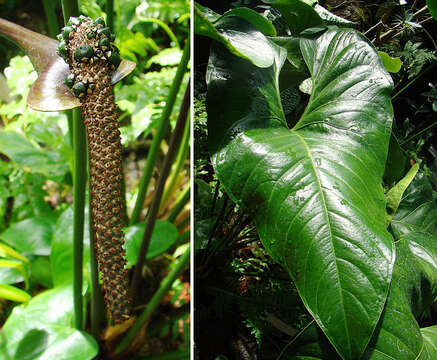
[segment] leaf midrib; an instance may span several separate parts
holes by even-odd
[[[344,308],[344,303],[343,292],[340,280],[340,274],[336,258],[337,258],[336,252],[333,241],[333,237],[331,227],[331,220],[328,211],[325,197],[316,168],[314,163],[312,154],[308,145],[303,137],[297,132],[292,130],[291,132],[297,136],[297,137],[302,143],[308,155],[316,180],[318,191],[321,197],[323,211],[327,222],[329,233],[329,237],[334,257],[334,262],[336,269],[339,287],[339,291],[341,302],[341,307],[344,317],[345,331],[347,335],[347,342],[349,347],[349,351],[351,350],[351,346],[349,330],[346,325],[347,321],[346,314]]]

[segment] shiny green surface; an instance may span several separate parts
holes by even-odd
[[[89,335],[84,332],[73,329],[71,325],[73,312],[72,286],[62,286],[43,292],[31,299],[28,304],[15,307],[2,328],[0,339],[0,358],[13,360],[34,359],[47,359],[68,360],[72,359],[91,360],[97,355],[98,349],[97,342]]]
[[[288,270],[296,285],[305,305],[341,356],[345,359],[358,359],[363,354],[382,312],[389,288],[395,255],[393,240],[384,227],[385,199],[381,184],[390,136],[392,109],[390,102],[391,81],[373,47],[356,31],[331,28],[312,37],[300,39],[300,48],[313,80],[313,91],[305,112],[293,129],[287,128],[278,91],[278,74],[286,56],[285,49],[274,47],[273,66],[262,68],[256,67],[247,61],[232,55],[220,44],[215,44],[212,50],[207,76],[208,86],[207,104],[210,150],[217,175],[231,198],[252,210],[261,240],[270,254]],[[253,40],[263,36],[253,28],[248,34],[254,34]]]
[[[421,357],[419,357],[420,360],[429,359],[437,359],[437,326],[430,326],[432,327],[422,328],[421,330],[423,338],[424,343],[424,347],[422,352]]]
[[[397,257],[390,292],[382,319],[375,332],[376,336],[370,345],[364,359],[380,360],[379,359],[415,360],[421,352],[423,348],[422,334],[416,319],[431,306],[437,294],[437,237],[425,232],[411,232],[403,236],[396,244]],[[421,359],[429,360],[435,359],[435,357],[427,357],[424,353]]]
[[[222,43],[231,53],[246,59],[255,65],[261,67],[268,67],[272,65],[273,61],[273,50],[269,41],[263,36],[262,31],[270,35],[273,34],[271,28],[265,26],[265,21],[260,21],[261,15],[252,13],[249,17],[247,13],[242,15],[241,10],[227,12],[221,16],[212,12],[212,11],[201,6],[195,5],[194,10],[195,19],[194,24],[196,34],[206,36]],[[254,25],[261,30],[256,31]]]
[[[394,268],[390,291],[384,311],[370,343],[362,359],[370,360],[432,360],[436,359],[437,330],[436,326],[420,329],[416,319],[423,317],[437,296],[437,238],[435,229],[429,228],[431,232],[418,229],[417,224],[426,224],[428,216],[422,211],[417,216],[404,219],[404,229],[408,229],[406,225],[410,226],[411,231],[405,231],[396,242],[396,262]],[[435,203],[431,206],[430,202],[436,198],[425,175],[419,172],[415,179],[408,189],[398,209],[405,209],[413,207],[420,208],[420,204],[426,205],[428,213],[435,214],[437,207]],[[296,356],[291,359],[301,359],[305,356],[311,356],[315,359],[336,359],[323,337],[317,336],[317,332],[312,329],[300,341],[294,352]]]
[[[403,198],[392,220],[391,225],[394,235],[398,238],[403,234],[416,231],[425,231],[432,234],[437,235],[437,223],[436,225],[437,214],[436,199],[437,195],[435,191],[433,191],[431,183],[423,173],[419,172],[404,193]]]

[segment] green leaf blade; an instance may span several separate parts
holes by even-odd
[[[317,37],[301,39],[301,49],[313,78],[313,93],[303,116],[291,131],[284,124],[282,111],[278,101],[277,73],[281,63],[277,54],[277,68],[244,70],[244,65],[235,59],[225,59],[218,48],[211,56],[208,77],[209,83],[207,103],[210,139],[214,165],[219,178],[230,196],[255,211],[255,220],[260,237],[269,253],[289,271],[307,308],[341,356],[346,359],[359,358],[369,342],[386,301],[394,260],[394,246],[384,224],[385,200],[381,184],[389,141],[392,111],[389,99],[392,83],[384,69],[375,50],[354,30],[340,30],[332,28]]]

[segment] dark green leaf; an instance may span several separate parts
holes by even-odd
[[[253,10],[248,8],[237,8],[230,10],[223,14],[223,17],[228,16],[237,16],[242,18],[246,20],[252,24],[255,28],[267,36],[276,36],[276,30],[272,23],[263,16],[259,14]]]
[[[52,218],[44,217],[33,217],[14,224],[1,234],[0,235],[0,239],[1,239],[24,254],[43,255],[49,255],[54,225],[54,221]]]
[[[384,179],[389,186],[391,186],[398,181],[404,176],[405,172],[405,159],[403,151],[400,146],[396,138],[393,133],[391,134],[390,141],[387,159],[385,167]]]
[[[235,16],[221,16],[214,24],[203,14],[199,8],[195,6],[194,9],[195,19],[194,23],[195,27],[194,30],[196,34],[206,36],[220,42],[226,46],[230,52],[236,55],[249,60],[255,65],[261,67],[267,67],[273,64],[274,50],[274,45],[265,38],[260,31],[255,28],[250,22],[242,18]]]
[[[263,0],[263,2],[270,4],[277,8],[282,14],[286,20],[291,30],[293,35],[298,35],[305,29],[324,25],[322,19],[316,11],[312,5],[317,1],[299,0]]]
[[[422,350],[423,340],[421,332],[416,319],[428,310],[437,295],[437,237],[433,236],[428,233],[411,232],[402,236],[396,244],[396,262],[393,272],[392,282],[385,310],[364,358],[373,360],[386,359],[406,360],[417,359]],[[435,358],[422,354],[421,360],[432,360]]]
[[[419,172],[404,193],[401,204],[400,204],[396,213],[392,220],[391,226],[397,239],[403,234],[416,231],[424,231],[437,236],[437,226],[436,222],[437,216],[437,206],[436,204],[437,194],[433,189],[429,180],[423,172]]]
[[[163,253],[171,247],[178,239],[178,232],[176,227],[170,222],[162,220],[157,220],[154,227],[148,251],[146,256],[147,260]],[[137,225],[130,226],[125,229],[125,240],[127,267],[131,267],[137,263],[137,259],[145,228],[145,224]]]
[[[435,20],[437,20],[437,2],[434,0],[426,0],[426,3],[428,7],[430,13]]]
[[[72,328],[73,305],[72,286],[62,286],[42,293],[30,300],[28,304],[15,307],[2,329],[0,340],[0,358],[17,360],[32,359],[48,359],[67,360],[78,359],[85,360],[92,359],[97,355],[98,349],[97,343],[90,335]]]
[[[208,112],[208,131],[213,162],[217,175],[232,199],[245,205],[253,211],[258,232],[268,252],[288,270],[296,285],[305,305],[339,353],[346,359],[359,358],[369,341],[380,316],[387,297],[394,260],[394,252],[391,235],[386,231],[384,220],[385,200],[381,184],[389,141],[392,116],[390,97],[392,83],[375,50],[362,35],[350,29],[331,28],[318,37],[300,39],[301,51],[312,76],[312,95],[303,115],[292,130],[287,128],[280,102],[277,79],[284,57],[280,51],[276,51],[273,65],[267,68],[256,68],[243,59],[235,57],[219,44],[213,47],[207,76],[208,82],[207,106]]]
[[[53,283],[50,263],[49,258],[44,256],[39,256],[35,258],[37,259],[32,260],[30,264],[30,276],[32,280],[36,281],[47,288],[53,287]]]

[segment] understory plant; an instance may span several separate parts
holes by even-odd
[[[11,280],[19,287],[6,286],[0,296],[11,301],[29,303],[14,308],[6,303],[9,312],[1,333],[0,358],[69,358],[92,359],[99,353],[104,358],[123,358],[129,354],[151,354],[164,351],[150,348],[145,330],[166,295],[172,294],[171,300],[165,300],[170,315],[163,323],[158,316],[152,324],[150,333],[159,338],[173,333],[174,338],[164,352],[175,350],[181,359],[189,356],[187,333],[189,329],[187,318],[189,311],[187,281],[183,276],[190,259],[189,230],[187,223],[187,177],[186,164],[189,141],[189,84],[185,78],[191,48],[183,31],[176,36],[162,20],[143,17],[152,24],[160,23],[170,38],[169,49],[165,41],[158,45],[151,36],[148,42],[142,33],[153,34],[153,26],[146,25],[134,33],[135,22],[126,28],[123,34],[125,42],[118,40],[112,32],[115,12],[119,31],[124,27],[119,2],[115,9],[112,1],[105,2],[107,17],[98,4],[82,4],[81,11],[97,15],[94,19],[80,14],[77,1],[64,1],[62,7],[65,23],[56,40],[0,19],[0,32],[21,47],[29,57],[38,73],[27,97],[28,106],[40,111],[67,111],[68,125],[63,140],[68,140],[58,160],[45,147],[51,148],[54,136],[34,141],[29,126],[19,135],[13,130],[22,130],[19,124],[32,124],[31,111],[27,110],[15,118],[6,112],[9,104],[2,105],[3,123],[9,129],[1,131],[1,153],[14,166],[41,173],[41,167],[32,163],[33,159],[48,157],[46,174],[59,162],[73,160],[71,173],[68,163],[64,164],[63,172],[55,179],[66,193],[73,184],[72,207],[65,198],[40,213],[37,221],[32,219],[12,218],[1,235],[2,257],[13,259],[25,280],[24,289],[19,278]],[[122,142],[127,146],[133,146],[142,136],[148,140],[146,165],[139,178],[146,178],[141,187],[126,184]],[[134,135],[128,130],[129,140],[123,139],[122,118],[129,124],[136,110],[146,118],[151,108],[155,112],[152,126],[146,127],[136,123]],[[156,85],[155,98],[142,99],[144,69],[153,66]],[[29,254],[47,255],[39,266],[39,273],[46,265],[44,288],[29,287],[29,282],[35,283],[37,272],[33,270],[34,257],[28,258]],[[44,2],[52,37],[56,21],[55,7],[49,2]],[[20,246],[19,231],[27,226],[29,234],[23,234],[22,244],[36,241],[35,250]],[[114,85],[134,70],[136,61],[137,68],[126,84],[114,92]],[[159,169],[152,193],[150,183],[155,167]],[[8,213],[17,213],[14,193]],[[126,51],[129,36],[136,39],[130,46],[135,52]],[[125,197],[136,188],[135,197],[128,203]],[[182,1],[177,8],[181,16],[187,4]],[[146,61],[144,57],[148,52],[157,54]],[[175,104],[179,109],[177,116],[171,116]],[[7,185],[12,177],[1,174]],[[136,213],[131,215],[129,210],[135,202]],[[163,145],[165,149],[161,160],[157,161]],[[116,100],[120,101],[123,112],[117,109]],[[47,180],[41,174],[39,186]],[[145,208],[148,214],[144,225],[143,218]],[[134,10],[141,5],[131,1]],[[133,303],[141,308],[136,314]],[[37,201],[44,203],[44,194]],[[188,89],[180,93],[181,85]],[[34,224],[36,233],[30,236]],[[144,281],[146,268],[149,277]],[[160,76],[160,70],[169,74]],[[44,251],[38,249],[44,242]],[[131,269],[134,281],[130,283]],[[126,55],[133,61],[122,59]],[[28,263],[22,267],[18,261]],[[39,212],[30,205],[31,211]]]
[[[212,39],[206,74],[206,110],[209,153],[216,177],[226,195],[220,198],[218,183],[213,201],[222,198],[220,218],[233,219],[220,239],[226,243],[219,245],[220,219],[208,223],[199,215],[196,219],[196,236],[206,236],[197,239],[196,278],[201,278],[214,249],[231,248],[240,241],[250,241],[250,237],[240,235],[247,228],[238,213],[242,211],[251,217],[266,253],[288,273],[310,318],[299,334],[277,319],[268,321],[293,338],[277,358],[298,359],[430,359],[436,358],[437,326],[419,326],[437,297],[437,216],[436,193],[431,182],[432,172],[427,165],[411,164],[394,183],[384,180],[392,133],[393,111],[391,100],[393,81],[374,45],[354,28],[354,24],[330,13],[315,1],[265,0],[262,14],[248,8],[235,8],[220,15],[199,4],[195,5],[195,32]],[[239,211],[227,213],[227,198],[237,205]],[[198,202],[207,190],[204,183],[198,182]],[[244,260],[244,270],[256,268],[253,263]],[[267,271],[256,270],[253,276],[269,276]],[[197,339],[203,339],[200,329],[196,329]],[[263,337],[255,332],[258,342]]]

